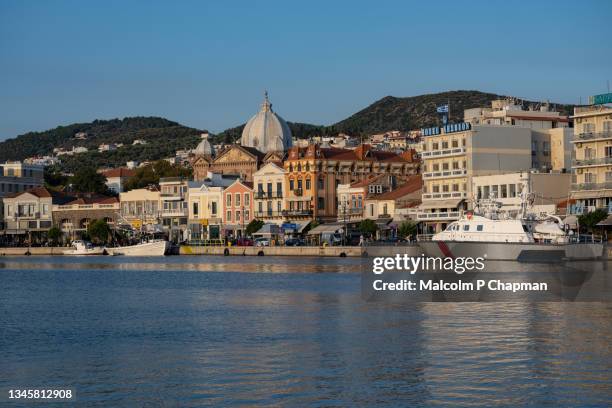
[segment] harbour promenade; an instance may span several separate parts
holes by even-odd
[[[417,244],[412,245],[390,246],[333,246],[329,247],[317,246],[300,246],[296,247],[276,246],[267,247],[239,246],[195,246],[183,245],[178,248],[179,255],[256,256],[293,256],[316,257],[344,257],[381,256],[397,254],[419,255],[423,252]],[[7,247],[0,249],[0,256],[46,255],[64,255],[62,252],[70,248],[62,247]]]

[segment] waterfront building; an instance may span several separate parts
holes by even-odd
[[[253,173],[257,171],[264,161],[266,155],[255,148],[242,146],[234,144],[217,153],[215,157],[204,155],[196,156],[192,164],[195,181],[201,181],[205,179],[209,172],[230,175],[235,175],[246,181],[251,181]],[[278,154],[280,156],[270,155],[269,160],[272,161],[278,160],[278,156],[282,161],[283,154]]]
[[[15,242],[28,240],[31,242],[44,241],[47,233],[53,224],[52,211],[53,205],[61,205],[73,200],[74,198],[62,193],[51,190],[44,187],[37,187],[29,190],[11,194],[3,198],[4,208],[5,233],[8,235],[13,235]]]
[[[464,122],[474,125],[509,126],[527,128],[531,130],[532,160],[531,168],[543,171],[569,171],[571,164],[571,156],[568,149],[572,135],[571,123],[569,118],[552,109],[548,103],[533,105],[526,108],[514,98],[509,98],[491,101],[491,107],[481,107],[464,110]]]
[[[116,168],[112,169],[101,172],[107,178],[106,184],[109,189],[110,190],[117,194],[125,191],[125,184],[129,179],[135,175],[135,171],[127,168]]]
[[[239,180],[238,180],[223,191],[223,216],[224,236],[236,238],[246,236],[245,231],[246,227],[252,219],[253,211],[253,183]]]
[[[324,148],[317,144],[312,144],[305,148],[294,147],[289,150],[287,160],[283,163],[286,174],[285,194],[286,220],[302,220],[335,221],[337,217],[338,202],[337,191],[338,185],[356,182],[367,178],[373,175],[387,174],[396,176],[397,180],[401,181],[418,172],[419,163],[414,151],[407,151],[399,155],[394,153],[376,150],[366,143],[352,150],[332,148]]]
[[[571,197],[576,200],[575,212],[592,211],[597,208],[605,208],[608,212],[612,212],[612,107],[604,105],[593,105],[575,108],[573,117],[575,125],[572,143],[574,147],[574,160],[572,164],[572,170],[575,177],[575,181],[571,188]]]
[[[209,182],[190,182],[187,197],[188,203],[189,240],[218,240],[221,236],[223,203],[223,192],[224,186],[220,186]]]
[[[19,162],[7,162],[0,165],[0,197],[2,197],[35,188],[43,185],[44,181],[44,166],[35,164],[31,164]]]
[[[417,220],[424,222],[427,232],[436,232],[445,228],[448,223],[459,218],[461,211],[470,209],[474,197],[472,191],[472,177],[482,175],[498,174],[516,171],[528,171],[532,166],[532,144],[531,129],[517,126],[504,126],[476,125],[472,126],[468,123],[446,125],[445,127],[424,129],[423,139],[424,149],[421,155],[423,162],[422,168],[423,184],[422,202]]]
[[[54,203],[52,209],[53,224],[60,229],[62,233],[71,239],[77,239],[82,234],[86,232],[89,225],[93,220],[101,219],[107,222],[111,228],[116,227],[119,216],[120,206],[118,197],[97,196],[85,195],[68,202],[62,203]]]
[[[368,177],[364,180],[358,181],[353,183],[339,184],[337,188],[338,205],[337,212],[337,218],[338,222],[356,222],[361,221],[364,217],[365,200],[369,197],[382,194],[391,191],[397,187],[397,179],[394,175],[381,174]]]
[[[186,233],[188,224],[188,207],[187,194],[189,186],[187,180],[180,177],[168,177],[166,178],[161,178],[159,182],[161,204],[161,219],[163,228],[168,234],[170,240],[177,243],[187,239]]]
[[[521,209],[522,195],[532,204],[530,211],[538,214],[553,214],[557,212],[556,204],[568,200],[570,192],[571,178],[571,173],[540,173],[528,171],[489,175],[476,176],[472,177],[472,190],[476,200],[485,199],[492,199],[502,204],[500,211],[506,213],[512,217],[517,216]]]
[[[161,201],[161,194],[158,188],[148,189],[142,188],[120,193],[120,223],[127,224],[137,230],[154,229],[161,221],[161,212],[162,208]]]
[[[266,164],[253,174],[254,202],[254,209],[253,218],[259,219],[269,223],[280,225],[284,222],[284,212],[286,209],[284,198],[285,185],[286,181],[286,173],[282,166],[271,162]]]
[[[272,105],[269,100],[267,91],[265,92],[264,99],[260,111],[247,122],[243,130],[241,138],[241,145],[245,147],[250,147],[265,153],[276,151],[285,151],[292,146],[292,136],[291,131],[286,122],[272,110]]]
[[[372,194],[365,197],[364,204],[364,218],[375,220],[379,220],[386,225],[392,218],[396,208],[413,205],[421,200],[422,186],[422,179],[420,175],[416,175],[410,177],[406,182],[387,191],[380,194]]]

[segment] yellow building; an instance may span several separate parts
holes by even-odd
[[[127,192],[120,193],[120,216],[119,223],[129,224],[136,229],[140,229],[149,225],[158,225],[161,221],[161,194],[158,190],[142,189],[135,189]]]
[[[574,160],[572,164],[575,181],[572,185],[572,198],[577,200],[576,205],[584,210],[591,211],[597,208],[606,208],[610,212],[612,200],[612,107],[601,105],[594,105],[585,107],[576,107],[574,113],[574,138],[572,142],[574,146]]]
[[[222,201],[223,187],[217,186],[209,186],[202,183],[199,185],[190,186],[187,197],[188,202],[189,234],[189,240],[206,239],[219,239],[222,223]]]

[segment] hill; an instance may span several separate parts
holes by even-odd
[[[506,98],[506,96],[471,90],[460,90],[409,97],[399,97],[387,96],[375,102],[366,108],[343,120],[328,127],[328,132],[332,134],[343,133],[354,135],[368,135],[391,130],[409,130],[432,126],[439,124],[439,118],[436,112],[436,107],[450,102],[450,122],[459,122],[463,120],[463,111],[470,108],[490,106],[490,102],[495,99]],[[573,105],[556,104],[556,108],[563,114],[572,114]],[[538,103],[530,101],[523,101],[524,106]]]
[[[91,151],[74,156],[62,156],[61,170],[72,172],[81,166],[106,167],[124,166],[126,161],[135,159],[140,161],[153,160],[174,156],[177,149],[195,148],[203,131],[187,127],[166,119],[157,117],[128,117],[123,119],[101,120],[58,127],[44,132],[31,132],[0,143],[0,162],[8,160],[21,160],[27,157],[50,154],[54,148],[69,149],[76,146],[86,147]],[[471,90],[460,90],[409,97],[399,97],[387,96],[345,119],[329,126],[321,126],[296,122],[287,122],[294,136],[301,139],[319,135],[334,135],[341,133],[357,136],[365,136],[392,130],[408,130],[436,125],[440,122],[435,107],[450,102],[452,122],[462,121],[463,109],[489,106],[492,100],[506,98],[506,96]],[[236,141],[240,138],[244,124],[224,131],[211,137],[214,143],[224,142],[229,143]],[[96,148],[103,143],[124,143],[125,146],[115,151],[99,153]],[[572,113],[573,105],[557,104],[553,106],[567,116]],[[85,140],[75,139],[74,135],[80,132],[88,133]],[[131,145],[135,139],[143,139],[147,141],[147,145]],[[530,101],[522,101],[525,106],[538,103]]]
[[[192,148],[198,143],[202,130],[186,127],[163,118],[155,117],[129,117],[124,119],[96,120],[90,123],[77,123],[41,132],[30,132],[0,143],[0,163],[9,160],[21,160],[31,156],[51,154],[54,148],[63,148],[69,150],[73,147],[87,147],[89,152],[73,156],[62,156],[62,170],[73,171],[80,166],[91,165],[98,167],[124,165],[127,160],[153,160],[173,156],[177,149]],[[96,148],[102,143],[122,143],[126,146],[114,151],[99,153]],[[80,132],[87,133],[87,139],[81,140],[73,137]],[[130,144],[137,139],[143,139],[148,143],[144,145],[134,145]]]

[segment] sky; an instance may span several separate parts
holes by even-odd
[[[343,119],[387,95],[408,96],[451,90],[471,89],[561,103],[578,103],[589,95],[607,92],[607,81],[612,82],[612,41],[609,30],[612,17],[611,1],[364,1],[251,2],[227,1],[42,1],[0,0],[0,140],[71,123],[130,116],[161,116],[195,128],[218,132],[245,122],[258,110],[267,89],[275,111],[288,121],[328,125]]]

